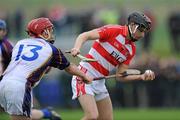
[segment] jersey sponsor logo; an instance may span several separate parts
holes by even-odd
[[[126,60],[129,54],[129,52],[124,45],[120,44],[119,43],[119,47],[118,49],[115,45],[114,47],[114,41],[112,42],[105,42],[101,43],[97,42],[96,44],[98,44],[102,46],[105,50],[105,51],[109,52],[107,53],[106,54],[107,57],[108,55],[113,57],[113,59],[114,57],[117,62],[118,60],[118,63]],[[99,48],[94,48],[100,53],[101,53],[99,49],[100,46],[97,47]]]
[[[116,52],[114,51],[113,51],[109,54],[112,56],[118,61],[122,62],[126,60],[120,55]]]
[[[96,49],[92,48],[91,48],[90,52],[88,53],[94,57],[94,59],[95,59],[99,62],[101,62],[102,66],[107,69],[112,68],[114,68],[117,64],[118,62],[113,58],[115,57],[110,56],[109,53],[106,53],[108,55],[104,55],[105,53],[101,53],[101,51],[97,52]]]

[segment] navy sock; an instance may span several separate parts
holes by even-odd
[[[43,118],[50,118],[52,114],[51,113],[48,109],[45,108],[45,109],[40,110],[42,111],[44,115]]]

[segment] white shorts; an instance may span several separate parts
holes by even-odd
[[[8,114],[13,115],[21,115],[29,117],[31,116],[32,100],[32,94],[30,86],[28,88],[28,85],[25,85],[25,83],[21,81],[9,80],[5,80],[3,79],[0,83],[0,104],[1,106]]]
[[[90,84],[86,84],[80,81],[80,78],[76,76],[73,76],[71,84],[72,88],[73,95],[72,99],[75,99],[81,95],[88,94],[94,96],[96,101],[102,100],[103,99],[109,96],[108,90],[107,89],[105,85],[105,79],[96,81],[94,81]],[[79,69],[83,72],[92,77],[96,77],[90,72],[91,71],[81,66],[79,66]]]

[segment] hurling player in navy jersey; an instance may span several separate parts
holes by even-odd
[[[91,83],[92,78],[87,76],[77,68],[77,66],[71,63],[67,60],[63,54],[60,49],[56,48],[52,43],[54,42],[53,35],[53,25],[48,18],[38,18],[30,21],[27,26],[27,32],[30,37],[19,41],[17,43],[14,47],[12,53],[11,60],[6,70],[4,71],[0,86],[0,104],[3,109],[10,115],[12,120],[29,120],[33,119],[31,114],[32,102],[32,89],[39,83],[41,78],[46,72],[49,67],[54,67],[80,77],[87,83]]]

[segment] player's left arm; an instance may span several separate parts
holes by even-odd
[[[146,70],[143,74],[137,75],[130,75],[123,77],[121,77],[115,78],[119,81],[129,81],[138,80],[142,80],[146,81],[147,80],[154,80],[155,79],[155,75],[153,71],[150,70]],[[116,74],[120,74],[124,72],[128,69],[129,65],[127,65],[122,63],[120,64],[119,64],[117,69]]]

